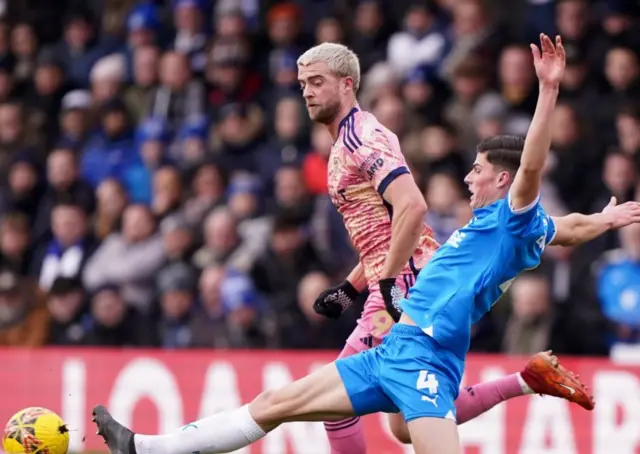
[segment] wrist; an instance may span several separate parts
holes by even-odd
[[[540,83],[539,85],[539,89],[540,93],[555,93],[555,94],[559,93],[560,86],[559,82],[557,83]]]
[[[342,290],[344,291],[346,295],[353,299],[357,298],[357,297],[360,293],[360,292],[347,278],[341,285]]]

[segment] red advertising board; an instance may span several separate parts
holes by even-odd
[[[6,421],[15,411],[28,406],[45,406],[59,413],[71,428],[72,450],[76,452],[105,450],[90,421],[90,412],[93,404],[104,403],[120,421],[143,433],[169,432],[188,422],[221,410],[239,406],[263,390],[281,386],[308,373],[316,367],[333,359],[333,353],[281,352],[276,351],[236,352],[204,351],[172,352],[88,349],[84,350],[0,350],[0,421]],[[562,400],[532,396],[516,398],[461,426],[460,431],[466,454],[640,454],[640,368],[622,368],[604,360],[571,360],[563,361],[593,388],[597,403],[595,412],[587,412]],[[330,454],[322,423],[295,423],[282,426],[260,443],[239,452],[247,454]],[[492,379],[520,370],[526,360],[494,356],[471,356],[468,361],[465,384]],[[387,430],[386,415],[372,415],[365,418],[365,430],[371,454],[397,454],[414,451],[397,444]]]

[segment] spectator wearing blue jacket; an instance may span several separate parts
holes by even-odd
[[[135,148],[134,135],[128,118],[128,114],[122,100],[114,99],[104,105],[101,113],[100,124],[100,130],[93,135],[89,140],[81,155],[81,173],[83,178],[95,188],[103,181],[108,178],[114,178],[123,183],[127,171],[137,164],[138,158]]]
[[[94,23],[90,15],[83,11],[76,11],[71,13],[67,19],[62,40],[52,48],[57,61],[61,62],[69,82],[77,88],[89,88],[89,75],[94,64],[102,57],[109,54],[116,49],[115,42],[100,42],[96,36]]]
[[[124,184],[133,203],[141,203],[150,205],[152,198],[153,175],[157,169],[163,166],[173,164],[166,154],[171,135],[167,122],[162,117],[151,117],[142,122],[138,129],[136,138],[138,154],[136,165],[130,166],[125,173]]]
[[[623,248],[606,252],[601,260],[597,281],[598,294],[602,311],[605,316],[614,326],[614,332],[610,342],[635,343],[640,342],[640,224],[633,224],[620,230],[620,238]]]

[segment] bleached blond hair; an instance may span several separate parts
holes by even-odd
[[[331,72],[340,77],[350,77],[353,81],[354,92],[358,91],[360,84],[360,66],[358,56],[351,50],[342,44],[325,42],[309,49],[298,58],[297,63],[298,66],[306,66],[320,62],[326,62]]]

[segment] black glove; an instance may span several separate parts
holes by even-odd
[[[345,280],[344,282],[337,286],[327,289],[318,296],[313,306],[314,310],[317,314],[323,315],[332,319],[336,319],[347,309],[353,304],[359,293],[352,285],[349,281]]]
[[[403,291],[395,284],[396,278],[386,278],[380,280],[379,283],[380,291],[384,300],[385,308],[394,321],[397,322],[400,318],[402,311],[399,305],[400,302],[404,297]]]

